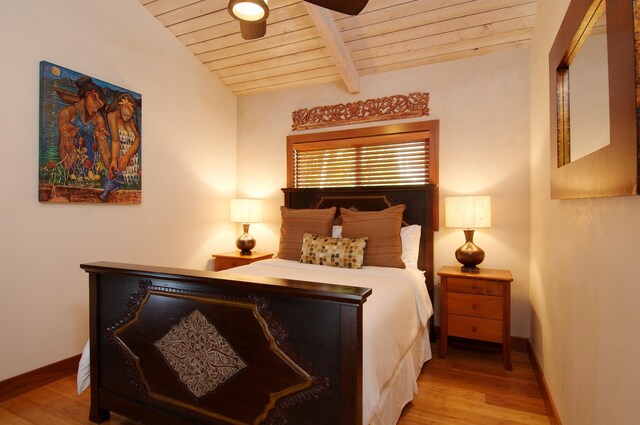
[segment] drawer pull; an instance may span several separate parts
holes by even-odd
[[[472,308],[473,310],[477,310],[478,306],[478,305],[474,303],[473,305],[472,303]]]
[[[477,332],[477,328],[476,326],[472,326],[472,332],[475,333]]]

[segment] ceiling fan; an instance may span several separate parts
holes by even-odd
[[[269,10],[267,0],[230,0],[228,6],[228,11],[232,17],[239,21],[242,38],[248,40],[260,38],[266,34],[266,20],[269,14]],[[368,0],[307,0],[308,2],[327,9],[350,15],[356,15],[361,12],[368,2]]]

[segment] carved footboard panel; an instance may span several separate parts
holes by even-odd
[[[364,288],[318,284],[279,279],[255,278],[226,275],[220,278],[217,273],[111,263],[92,263],[80,266],[89,273],[90,292],[91,392],[91,420],[98,423],[108,419],[110,410],[147,424],[360,424],[362,411],[362,305],[372,291]]]

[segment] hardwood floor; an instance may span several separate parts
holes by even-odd
[[[433,358],[425,364],[418,382],[419,392],[404,410],[398,425],[446,425],[551,424],[528,354],[524,349],[512,350],[512,371],[504,371],[500,349],[474,347],[470,348],[454,343],[447,348],[447,358],[439,359],[437,344],[432,344]]]
[[[424,367],[418,383],[419,393],[403,412],[398,425],[482,425],[513,424],[550,424],[527,353],[522,351],[512,351],[513,372],[505,371],[502,367],[501,352],[496,350],[467,348],[452,344],[448,349],[446,359],[438,359],[437,354],[437,344],[432,344],[434,357]],[[50,425],[89,424],[88,413],[90,400],[89,391],[77,396],[75,374],[53,383],[0,403],[0,425]],[[111,419],[103,423],[113,425],[132,425],[137,423],[112,413]]]

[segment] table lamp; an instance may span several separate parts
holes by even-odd
[[[262,221],[262,201],[258,199],[231,199],[230,218],[231,222],[242,223],[243,227],[243,233],[236,241],[237,248],[241,251],[241,255],[251,255],[251,250],[255,247],[256,243],[255,239],[248,234],[250,223],[257,223]]]
[[[464,272],[479,272],[477,265],[484,261],[485,255],[484,251],[473,243],[474,228],[487,228],[491,227],[491,200],[490,196],[456,196],[456,197],[445,197],[445,227],[463,228],[466,241],[461,247],[457,249],[455,254],[457,261],[462,264],[461,270]]]

